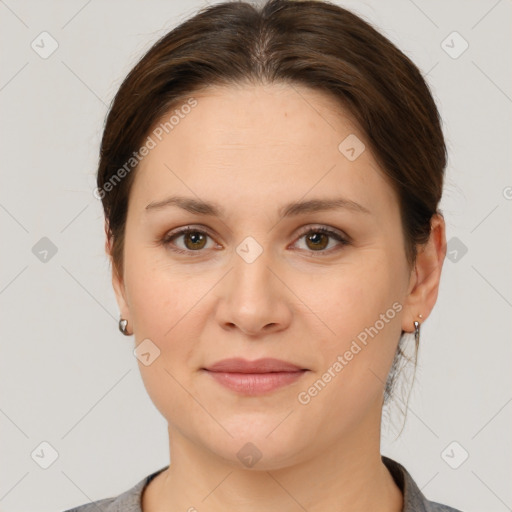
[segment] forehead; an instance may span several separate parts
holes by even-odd
[[[351,117],[333,97],[323,92],[293,84],[273,84],[269,85],[240,85],[225,87],[212,87],[191,95],[196,106],[185,108],[187,100],[177,104],[154,126],[149,136],[153,139],[154,147],[139,165],[133,191],[142,200],[155,200],[156,196],[176,191],[224,197],[223,191],[237,189],[237,193],[250,198],[250,191],[272,198],[271,194],[301,196],[314,187],[319,192],[341,187],[345,193],[358,195],[361,201],[374,201],[379,188],[383,200],[395,200],[394,195],[373,157],[363,134]],[[345,153],[347,139],[361,154],[355,159],[349,159]]]
[[[333,96],[324,92],[295,84],[278,83],[270,85],[238,84],[232,86],[210,87],[193,94],[198,105],[182,121],[189,117],[194,118],[193,122],[188,122],[188,128],[193,128],[194,122],[207,137],[206,142],[233,146],[241,142],[247,146],[293,144],[307,147],[317,144],[319,139],[323,139],[323,145],[335,144],[343,133],[357,133],[362,140],[365,136],[357,127],[352,117]]]

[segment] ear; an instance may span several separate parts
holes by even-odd
[[[110,261],[112,269],[112,283],[119,309],[121,318],[129,320],[129,304],[128,304],[125,286],[122,276],[119,276],[114,265],[112,257],[112,244],[113,240],[109,228],[108,219],[105,222],[105,236],[106,234],[105,249],[106,253]]]
[[[130,324],[130,312],[129,305],[127,299],[126,290],[124,282],[118,275],[114,268],[112,270],[112,283],[119,309],[121,318],[128,320]]]
[[[405,301],[404,313],[402,317],[402,330],[408,332],[414,332],[414,321],[424,322],[430,314],[437,300],[442,268],[446,253],[446,241],[445,222],[442,214],[436,213],[431,220],[431,228],[429,240],[418,252],[414,268],[411,273],[409,292]]]

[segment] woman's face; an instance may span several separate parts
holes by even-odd
[[[362,446],[378,446],[383,390],[402,329],[411,331],[409,308],[407,301],[415,276],[407,265],[397,196],[379,170],[363,135],[327,95],[300,86],[276,85],[217,88],[195,95],[196,105],[181,109],[171,128],[153,130],[151,148],[138,167],[131,192],[126,227],[123,282],[113,279],[120,308],[136,338],[140,372],[151,399],[168,422],[172,436],[229,462],[250,466],[261,457],[257,467],[271,469],[296,463],[340,446],[360,450]],[[228,358],[258,359],[275,357],[307,371],[279,374],[282,386],[267,389],[268,376],[219,375],[205,369]],[[165,206],[154,206],[173,197],[180,197]],[[194,231],[188,234],[178,233],[187,226]]]

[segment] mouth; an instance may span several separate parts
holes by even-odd
[[[238,393],[246,395],[257,395],[271,392],[295,382],[304,376],[309,370],[288,362],[276,359],[266,358],[250,361],[239,358],[233,358],[220,361],[201,370],[213,378],[216,382],[229,389]]]

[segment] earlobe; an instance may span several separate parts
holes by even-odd
[[[418,253],[415,264],[414,273],[411,277],[414,283],[407,297],[404,310],[404,314],[402,318],[402,329],[407,332],[414,332],[414,322],[418,321],[421,325],[422,319],[426,319],[431,312],[436,302],[438,294],[442,267],[446,253],[446,243],[445,224],[444,219],[441,214],[435,214],[432,218],[430,236],[428,242],[422,246]]]
[[[130,323],[128,319],[129,317],[129,306],[126,297],[126,289],[123,281],[118,277],[117,272],[113,268],[112,277],[112,282],[120,312],[118,325],[120,331],[125,335],[130,337],[133,333],[133,326],[129,330],[128,324]]]

